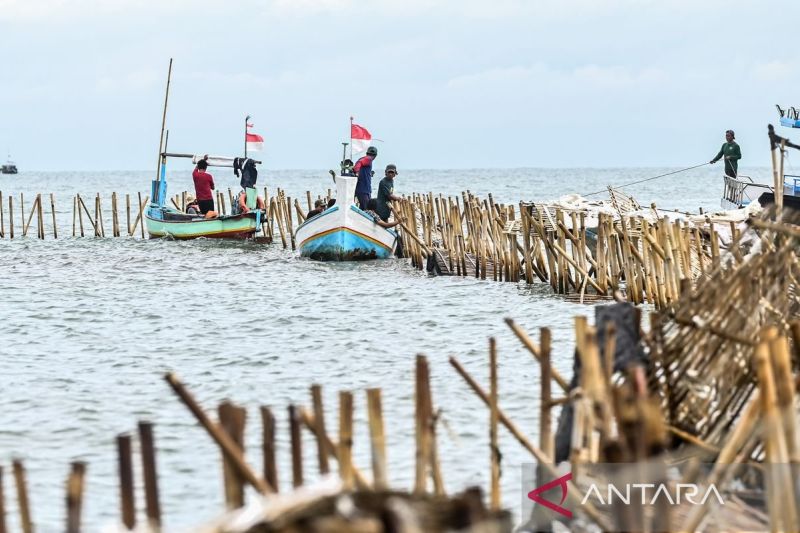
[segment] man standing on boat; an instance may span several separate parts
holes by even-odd
[[[212,175],[206,171],[208,167],[207,160],[208,156],[198,161],[197,166],[192,175],[195,187],[198,204],[201,213],[205,215],[208,211],[214,211],[214,204],[212,191],[215,187]]]
[[[725,134],[726,141],[722,146],[715,158],[710,161],[711,164],[715,163],[722,158],[724,158],[725,166],[725,174],[731,177],[737,177],[738,173],[738,160],[742,158],[740,146],[734,140],[734,130],[727,130]]]
[[[370,146],[367,150],[366,155],[358,160],[352,169],[357,177],[357,183],[355,193],[359,206],[362,210],[366,210],[370,199],[372,190],[371,186],[372,174],[372,164],[378,153],[377,148]]]
[[[380,181],[377,198],[376,212],[384,222],[387,222],[391,213],[390,206],[390,201],[398,201],[402,198],[393,194],[394,186],[394,179],[398,173],[396,165],[392,164],[387,164],[385,171],[385,177]]]

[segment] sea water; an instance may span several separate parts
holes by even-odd
[[[533,442],[538,443],[539,367],[502,321],[511,316],[537,340],[539,327],[552,328],[554,366],[567,378],[571,375],[574,315],[593,315],[593,307],[565,302],[544,284],[502,283],[464,278],[433,278],[398,259],[357,263],[322,263],[300,258],[291,249],[240,242],[146,240],[127,238],[72,238],[72,197],[80,192],[93,215],[94,194],[102,196],[106,235],[111,235],[110,194],[117,191],[124,233],[124,193],[147,195],[154,172],[28,172],[0,178],[6,228],[8,232],[8,194],[14,194],[15,240],[0,239],[0,453],[9,522],[17,522],[10,459],[22,458],[27,469],[32,515],[39,531],[63,531],[65,482],[71,460],[88,462],[84,512],[85,529],[94,531],[119,521],[115,436],[135,430],[138,419],[154,422],[162,506],[166,530],[183,530],[217,516],[224,508],[220,451],[164,381],[164,372],[174,371],[210,414],[225,398],[247,407],[246,447],[249,464],[261,472],[259,405],[270,405],[278,420],[279,483],[285,489],[291,485],[287,405],[310,405],[310,384],[322,384],[329,430],[336,437],[339,390],[355,393],[354,462],[369,475],[369,454],[365,388],[382,387],[390,479],[394,487],[412,487],[414,469],[414,364],[417,353],[429,357],[434,407],[442,410],[437,439],[444,480],[449,493],[475,484],[487,488],[490,470],[489,411],[447,362],[454,355],[488,391],[488,337],[498,341],[500,407]],[[674,169],[521,169],[401,170],[395,182],[395,193],[430,192],[457,195],[464,190],[502,202],[547,200],[574,193],[587,193],[669,172]],[[718,209],[722,188],[721,167],[704,167],[627,188],[642,204],[687,211]],[[334,185],[327,171],[261,171],[258,186],[279,187],[306,206],[306,189],[323,196]],[[517,515],[522,496],[521,464],[533,460],[505,429],[500,429],[503,501]],[[50,229],[49,192],[55,195],[60,239],[21,238],[19,193],[28,212],[36,193],[44,193],[45,221]],[[314,439],[304,430],[304,449],[307,483],[317,478]],[[189,168],[169,173],[170,192],[192,190]],[[229,169],[213,169],[218,189],[236,188],[238,180]],[[757,181],[770,182],[769,169],[742,169]],[[143,506],[138,454],[135,473],[140,511]]]

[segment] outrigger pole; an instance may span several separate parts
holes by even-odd
[[[161,175],[161,168],[165,161],[165,156],[161,153],[164,149],[164,136],[166,116],[171,76],[171,72],[173,60],[174,59],[170,58],[168,72],[168,76],[162,118],[162,123],[159,142],[158,159],[156,182],[160,181]],[[154,198],[153,201],[157,203],[159,199]]]

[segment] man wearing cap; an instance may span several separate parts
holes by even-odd
[[[734,141],[734,134],[733,130],[727,130],[725,135],[726,141],[722,146],[718,154],[709,162],[712,164],[717,162],[720,158],[724,158],[725,166],[725,174],[731,177],[737,177],[738,171],[738,160],[742,158],[740,146]]]
[[[400,200],[401,198],[393,194],[394,179],[398,173],[396,165],[392,164],[387,164],[385,171],[385,177],[380,181],[377,197],[377,201],[376,212],[384,222],[388,221],[390,214],[390,202]]]
[[[370,199],[372,190],[371,183],[373,173],[372,170],[372,163],[377,156],[377,148],[370,146],[367,150],[366,155],[358,160],[353,167],[353,171],[357,177],[357,183],[355,193],[359,206],[362,210],[366,210]]]

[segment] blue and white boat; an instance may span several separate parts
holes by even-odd
[[[780,125],[785,127],[794,128],[800,128],[800,111],[794,107],[790,107],[784,110],[778,105],[776,105],[780,115]]]
[[[394,254],[397,244],[398,236],[395,231],[381,227],[372,217],[354,204],[354,196],[357,178],[353,176],[333,176],[336,184],[336,203],[321,213],[308,219],[295,230],[295,237],[301,256],[324,261],[346,261],[390,258]]]

